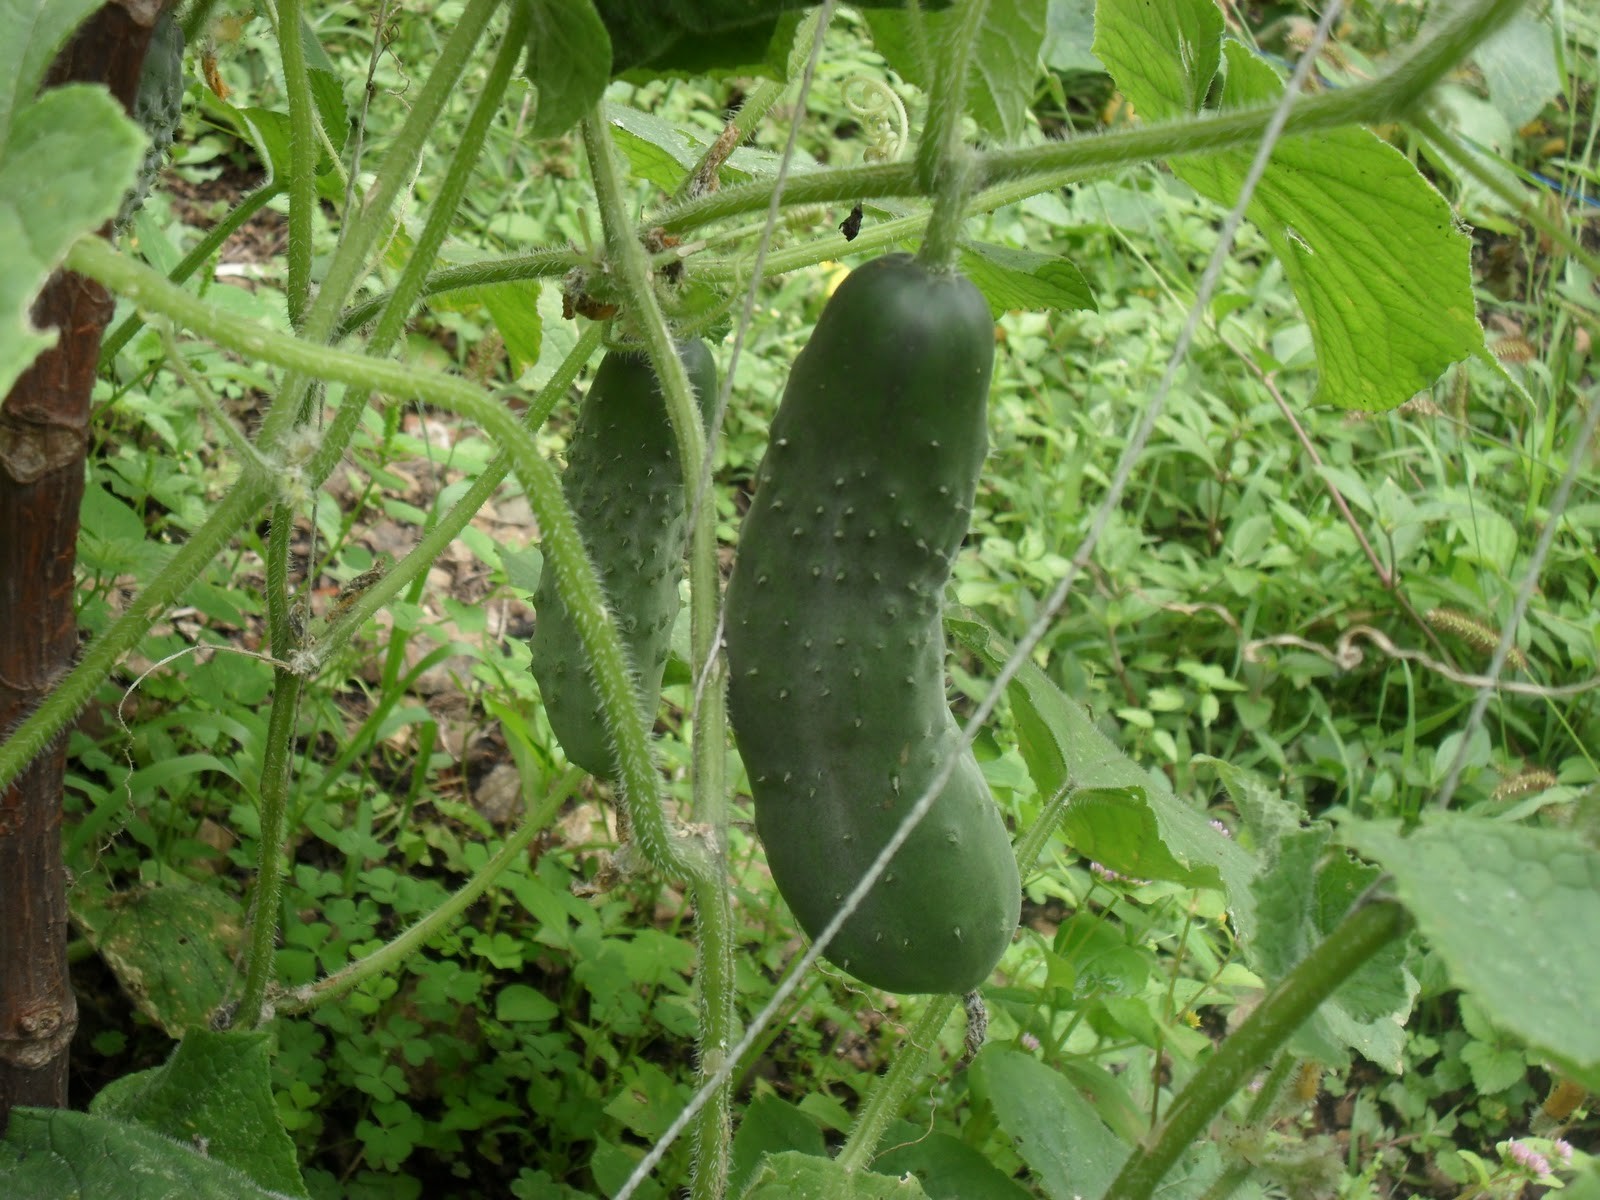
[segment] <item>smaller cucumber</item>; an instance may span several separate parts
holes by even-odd
[[[167,160],[181,115],[185,79],[183,63],[185,46],[183,31],[174,14],[174,6],[167,9],[158,17],[152,31],[136,94],[132,116],[150,139],[134,186],[125,196],[113,226],[117,231],[124,229],[142,206]]]
[[[614,351],[605,356],[582,405],[569,449],[562,486],[632,662],[640,712],[649,717],[658,703],[673,622],[678,610],[686,516],[685,487],[664,398],[645,355]],[[537,618],[531,642],[532,665],[554,733],[569,761],[601,778],[615,778],[614,747],[572,617],[557,592],[552,571],[545,571],[535,597]],[[703,415],[709,411],[716,393],[716,365],[706,344],[696,339],[677,346]]]

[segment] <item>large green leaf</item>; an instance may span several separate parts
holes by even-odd
[[[1364,129],[1348,129],[1280,140],[1246,211],[1271,244],[1305,313],[1317,354],[1319,378],[1315,401],[1374,412],[1395,407],[1435,381],[1445,368],[1483,347],[1472,292],[1469,237],[1456,225],[1448,203],[1399,151]],[[1222,25],[1212,0],[1158,0],[1136,5],[1102,2],[1097,10],[1095,51],[1143,117],[1155,120],[1191,115],[1214,92]],[[1226,76],[1218,98],[1223,109],[1275,103],[1283,89],[1275,70],[1236,41],[1225,45]],[[1255,152],[1244,150],[1174,160],[1173,171],[1202,194],[1222,205],[1234,204]]]
[[[1489,1022],[1546,1055],[1586,1088],[1600,1091],[1600,1027],[1592,1011],[1600,989],[1600,958],[1595,931],[1600,928],[1600,853],[1574,832],[1530,827],[1455,813],[1432,813],[1407,837],[1394,822],[1348,820],[1341,828],[1346,841],[1393,874],[1399,895],[1458,986],[1475,998]]]
[[[0,1194],[11,1200],[63,1200],[68,1197],[111,1198],[118,1200],[282,1200],[284,1193],[269,1190],[243,1172],[208,1155],[205,1142],[181,1142],[147,1128],[106,1117],[63,1110],[20,1108],[13,1110],[4,1140],[0,1142]]]
[[[599,102],[610,79],[611,39],[591,0],[526,0],[531,15],[526,66],[528,78],[537,88],[537,107],[528,132],[532,138],[552,138],[565,133]]]
[[[258,1183],[282,1194],[306,1196],[293,1144],[279,1118],[270,1083],[271,1034],[263,1032],[215,1032],[201,1028],[187,1034],[164,1066],[119,1079],[96,1095],[89,1109],[97,1116],[133,1122],[186,1144],[201,1146],[208,1157],[235,1168]]]
[[[96,229],[114,215],[142,160],[144,136],[105,89],[86,85],[70,85],[48,91],[13,112],[0,111],[0,244],[4,249],[5,270],[0,273],[0,398],[5,395],[36,356],[55,342],[55,334],[34,328],[29,309],[44,283],[77,238]],[[0,95],[0,106],[11,102]],[[10,453],[2,443],[0,453]]]

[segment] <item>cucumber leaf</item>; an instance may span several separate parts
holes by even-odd
[[[1364,129],[1354,128],[1281,139],[1246,211],[1270,243],[1304,311],[1316,351],[1319,376],[1314,402],[1373,412],[1393,408],[1434,382],[1447,366],[1483,349],[1472,290],[1469,237],[1456,223],[1448,203],[1399,151]],[[1274,68],[1238,42],[1223,43],[1221,16],[1212,0],[1158,0],[1133,6],[1100,0],[1094,49],[1143,119],[1159,120],[1195,114],[1215,96],[1223,109],[1266,106],[1279,100],[1283,87]],[[1233,205],[1255,154],[1253,149],[1176,159],[1171,166],[1179,177],[1217,204]],[[1219,90],[1216,75],[1223,64],[1227,68]]]
[[[1600,995],[1600,956],[1595,953],[1594,930],[1600,927],[1600,852],[1573,831],[1527,827],[1465,814],[1431,813],[1406,836],[1395,822],[1348,820],[1341,824],[1343,839],[1394,875],[1397,892],[1456,984],[1473,997],[1488,1022],[1546,1055],[1584,1088],[1600,1091],[1600,1026],[1592,1018],[1593,997]]]
[[[182,1142],[143,1126],[102,1116],[65,1110],[14,1108],[4,1140],[0,1142],[0,1194],[15,1198],[96,1197],[126,1197],[130,1200],[281,1200],[284,1195],[304,1195],[304,1190],[288,1193],[271,1190],[244,1172],[205,1153],[208,1147],[196,1141]]]
[[[189,1032],[163,1066],[117,1079],[94,1098],[89,1109],[96,1116],[133,1122],[183,1143],[203,1145],[206,1156],[234,1168],[275,1192],[296,1196],[307,1195],[298,1167],[295,1147],[280,1121],[271,1086],[272,1036],[265,1032],[218,1032],[198,1028]]]
[[[529,52],[526,62],[527,77],[538,88],[537,107],[528,132],[533,139],[557,138],[569,130],[600,101],[609,82],[612,45],[606,27],[591,0],[526,0],[530,7]]]

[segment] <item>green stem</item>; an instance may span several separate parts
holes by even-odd
[[[301,328],[310,294],[310,278],[314,241],[314,219],[316,214],[315,173],[320,148],[316,127],[317,122],[303,43],[301,0],[278,0],[278,36],[289,109],[290,150],[286,304],[292,328]]]
[[[411,582],[425,573],[445,548],[457,537],[512,469],[510,456],[503,452],[497,455],[453,506],[404,557],[318,637],[308,668],[314,673],[382,608]],[[523,425],[530,430],[539,428],[602,342],[603,326],[591,324],[523,416]]]
[[[575,267],[583,265],[587,260],[568,248],[552,248],[483,262],[459,265],[438,269],[428,274],[421,295],[426,297],[449,291],[488,286],[496,284],[562,276]],[[347,310],[339,320],[333,341],[339,341],[370,321],[387,307],[391,293],[382,293]]]
[[[916,177],[923,191],[933,197],[933,207],[918,260],[931,270],[947,270],[954,261],[960,229],[964,218],[963,202],[972,179],[961,141],[970,54],[980,35],[989,0],[966,0],[948,41],[936,51],[935,74],[929,96],[926,123],[915,156]]]
[[[118,620],[89,646],[80,660],[38,707],[0,745],[0,791],[11,784],[39,752],[43,751],[92,699],[95,691],[120,661],[179,598],[224,548],[237,530],[255,515],[273,490],[270,478],[248,469],[209,517],[182,545]]]
[[[715,652],[715,631],[719,581],[713,520],[695,504],[706,451],[704,429],[688,378],[657,301],[646,255],[631,231],[607,123],[597,110],[584,121],[583,134],[610,257],[630,301],[629,315],[644,340],[666,401],[684,481],[688,511],[695,516],[690,549],[691,631],[691,673],[696,680],[702,679]],[[721,786],[721,771],[712,766],[712,779],[696,779],[697,816],[718,831],[725,823],[723,796],[711,797],[704,785]],[[722,727],[709,728],[696,711],[694,737],[697,766],[714,741],[718,747],[725,741]],[[637,706],[627,719],[639,723]]]
[[[584,121],[583,134],[609,254],[629,302],[628,312],[647,347],[665,398],[678,449],[689,511],[694,519],[690,546],[691,672],[696,681],[705,678],[714,657],[719,575],[716,564],[714,506],[695,504],[706,450],[700,411],[656,297],[645,251],[633,235],[607,123],[597,109]],[[727,811],[724,771],[725,738],[720,694],[712,700],[707,688],[706,699],[693,707],[694,802],[696,819],[709,827],[717,854],[705,873],[693,879],[700,952],[700,1073],[703,1081],[717,1074],[735,1041],[732,901],[721,857],[726,845]],[[724,1079],[697,1116],[694,1131],[696,1151],[691,1190],[692,1200],[720,1200],[726,1190],[731,1144],[731,1077]],[[620,714],[606,713],[614,729],[618,718],[638,725],[636,706]]]
[[[265,757],[260,786],[260,813],[256,881],[245,954],[245,982],[233,1024],[240,1029],[254,1029],[271,1015],[263,1011],[267,987],[273,981],[278,921],[284,869],[284,843],[294,735],[303,679],[278,667],[265,742]]]
[[[586,775],[580,768],[569,769],[511,837],[478,869],[466,883],[431,912],[381,948],[317,982],[297,988],[275,1000],[274,1009],[281,1014],[303,1013],[332,1001],[366,981],[391,972],[459,917],[504,871],[522,857],[531,841],[545,828]]]
[[[1256,142],[1274,116],[1275,104],[1150,125],[1104,135],[987,153],[974,157],[975,187],[1036,177],[1041,181],[1064,173],[1073,176],[1175,156],[1223,151]],[[1476,0],[1446,18],[1426,41],[1418,44],[1386,74],[1369,83],[1297,99],[1282,133],[1286,137],[1354,124],[1378,124],[1407,118],[1420,98],[1479,43],[1521,8],[1521,0]],[[897,163],[813,171],[792,178],[785,184],[785,204],[850,203],[861,198],[922,195],[915,164]],[[656,227],[680,235],[710,223],[765,209],[770,201],[772,181],[758,181],[723,189],[711,195],[671,205],[645,219],[644,228]]]
[[[714,1076],[731,1053],[739,1034],[735,1003],[733,948],[735,933],[732,899],[724,871],[719,870],[694,882],[696,928],[700,955],[698,978],[699,1037],[699,1077],[702,1083]],[[694,1167],[690,1190],[691,1200],[721,1200],[726,1191],[731,1159],[731,1122],[733,1078],[732,1074],[713,1093],[695,1119],[693,1129]]]
[[[1032,825],[1017,840],[1014,846],[1014,853],[1020,877],[1025,880],[1030,876],[1044,847],[1051,839],[1060,821],[1077,790],[1069,778],[1061,786],[1043,807]]]
[[[1274,1109],[1279,1095],[1295,1069],[1298,1059],[1292,1054],[1282,1053],[1265,1079],[1260,1090],[1253,1099],[1246,1117],[1245,1125],[1253,1127],[1266,1121]]]
[[[1358,905],[1338,927],[1267,995],[1248,1019],[1208,1058],[1171,1107],[1162,1126],[1147,1141],[1147,1150],[1131,1157],[1105,1195],[1104,1200],[1147,1200],[1185,1149],[1193,1143],[1260,1065],[1266,1062],[1330,994],[1382,948],[1408,931],[1411,919],[1399,902],[1385,899]]]
[[[219,249],[221,245],[268,203],[284,192],[286,186],[280,181],[273,181],[249,194],[219,222],[210,229],[167,276],[174,283],[183,283]],[[127,316],[102,344],[99,363],[102,372],[112,364],[116,356],[144,325],[143,316],[136,311]]]
[[[319,292],[306,318],[305,335],[314,342],[329,341],[345,302],[369,266],[380,238],[387,236],[392,227],[391,213],[403,189],[409,188],[418,163],[436,128],[440,114],[453,95],[500,0],[470,0],[432,66],[426,82],[379,167],[373,184],[363,200],[358,213],[350,216]]]
[[[293,774],[293,755],[303,679],[284,667],[275,668],[273,693],[265,743],[259,797],[259,825],[255,896],[248,925],[244,970],[245,980],[234,1024],[250,1030],[262,1023],[266,990],[275,977],[275,957],[289,795]],[[274,656],[286,663],[297,648],[290,621],[289,566],[294,520],[293,510],[281,501],[273,506],[265,565],[269,636]]]
[[[91,236],[75,242],[67,257],[67,265],[216,342],[255,359],[309,377],[421,400],[467,417],[507,451],[544,536],[544,555],[573,614],[602,699],[610,711],[625,712],[634,703],[631,676],[614,621],[607,612],[600,584],[589,563],[555,471],[542,456],[533,437],[504,405],[467,380],[331,348],[275,332],[245,317],[210,308],[148,268],[124,257]],[[665,874],[682,877],[707,869],[708,854],[696,840],[678,837],[667,823],[644,731],[637,721],[628,721],[613,731],[625,748],[622,761],[636,766],[623,774],[624,794],[639,842],[649,863]]]
[[[926,1057],[937,1041],[960,998],[953,995],[931,996],[927,1007],[907,1037],[907,1042],[896,1055],[888,1069],[875,1083],[837,1159],[838,1164],[847,1170],[860,1171],[867,1168],[890,1122],[898,1116],[911,1089],[920,1077]]]

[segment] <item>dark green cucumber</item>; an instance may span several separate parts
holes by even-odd
[[[185,45],[183,32],[175,16],[175,5],[161,12],[153,28],[135,97],[133,117],[145,132],[149,141],[134,187],[126,194],[113,226],[119,231],[126,227],[143,204],[166,162],[180,117],[185,80],[183,62]]]
[[[664,400],[647,359],[641,354],[615,352],[605,355],[581,407],[569,450],[562,486],[632,662],[640,711],[648,717],[657,706],[674,618],[678,611],[686,517],[685,487]],[[614,747],[572,617],[556,590],[552,571],[544,571],[535,599],[536,623],[531,642],[532,665],[554,733],[569,761],[602,778],[615,777]],[[678,349],[703,413],[710,409],[716,393],[716,368],[707,345],[697,340],[680,343]]]
[[[957,273],[931,273],[904,254],[870,261],[847,277],[827,304],[793,370],[771,430],[726,601],[726,643],[730,671],[729,716],[752,785],[757,825],[775,881],[803,929],[814,938],[830,920],[959,742],[959,730],[946,702],[941,595],[966,530],[986,445],[985,410],[993,357],[993,319],[979,290]],[[929,812],[825,953],[866,984],[897,992],[966,993],[987,978],[1011,939],[1019,918],[1020,886],[1007,830],[972,755],[964,751]]]

